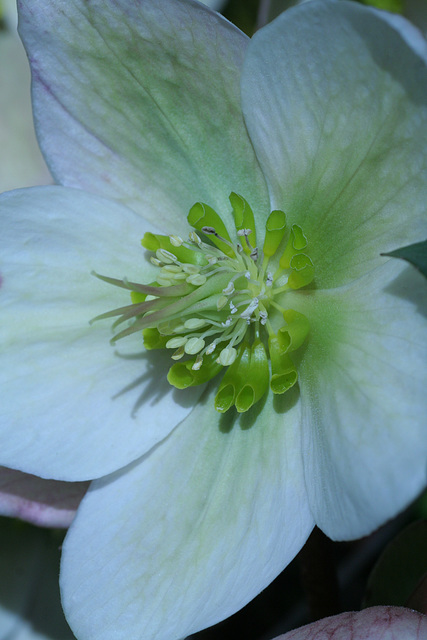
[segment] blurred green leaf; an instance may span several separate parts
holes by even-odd
[[[61,606],[58,580],[60,555],[60,546],[63,540],[64,532],[41,529],[16,520],[1,517],[0,522],[0,640],[73,640],[74,637],[65,619]]]
[[[427,240],[425,241],[400,248],[391,252],[382,254],[383,255],[403,259],[407,261],[417,268],[426,278],[427,276]]]
[[[284,11],[297,4],[298,4],[298,0],[261,0],[260,3],[258,18],[259,22],[259,26],[269,23]]]
[[[222,12],[224,16],[245,33],[249,36],[252,36],[256,28],[257,15],[258,11],[259,0],[245,0],[245,2],[241,2],[241,0],[229,0]]]
[[[427,521],[420,521],[411,524],[400,533],[385,549],[374,567],[368,580],[366,593],[363,606],[368,607],[379,605],[385,605],[408,606],[411,596],[415,593],[427,571]]]
[[[396,13],[402,14],[404,10],[404,0],[361,0],[362,3],[379,9],[386,10]]]

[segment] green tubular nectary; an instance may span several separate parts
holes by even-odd
[[[232,241],[229,232],[220,216],[205,203],[196,203],[189,212],[188,221],[193,228],[187,241],[177,235],[165,236],[146,233],[142,241],[143,247],[152,253],[150,260],[158,269],[156,281],[147,285],[101,276],[102,281],[130,290],[131,304],[98,316],[95,320],[117,317],[114,328],[125,323],[125,328],[115,335],[112,342],[141,330],[146,349],[170,349],[173,362],[167,375],[169,383],[180,389],[206,383],[225,369],[215,400],[215,408],[222,413],[235,406],[238,412],[245,412],[263,397],[269,386],[274,394],[282,394],[295,384],[298,376],[290,354],[303,345],[309,330],[308,318],[295,310],[286,308],[286,292],[306,286],[314,279],[314,266],[308,254],[308,241],[298,224],[287,229],[285,212],[274,210],[266,220],[264,244],[261,251],[257,246],[254,214],[248,203],[239,194],[233,193],[229,196],[235,224],[236,242]]]

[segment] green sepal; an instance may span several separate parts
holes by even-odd
[[[239,346],[237,357],[233,364],[229,366],[222,380],[215,398],[214,404],[217,411],[223,413],[233,406],[238,392],[242,387],[242,382],[250,367],[250,347],[246,342],[242,342]]]
[[[290,267],[292,270],[289,276],[288,284],[291,289],[298,289],[303,287],[312,282],[315,274],[314,270],[314,266],[310,258],[306,254],[300,253],[293,256],[290,262]]]
[[[264,256],[270,257],[274,255],[283,239],[286,228],[286,216],[284,212],[280,210],[275,210],[270,213],[266,223],[266,231],[263,249]]]
[[[256,247],[256,226],[253,212],[247,201],[241,195],[232,192],[229,197],[230,202],[233,208],[233,215],[235,223],[236,231],[243,229],[250,229],[251,233],[248,239],[253,247]],[[243,249],[247,254],[251,254],[251,249],[248,247],[246,242],[242,242]]]
[[[165,346],[170,337],[160,334],[158,330],[150,327],[142,330],[144,347],[148,350],[158,349],[167,347]]]
[[[142,246],[146,249],[155,253],[159,249],[164,249],[176,256],[176,257],[180,262],[203,266],[209,264],[204,254],[200,251],[194,251],[191,249],[182,245],[177,247],[171,243],[169,236],[154,234],[147,231],[141,241]]]
[[[196,360],[196,357],[190,359],[183,362],[178,362],[170,367],[167,377],[169,383],[173,386],[179,389],[184,389],[192,386],[196,386],[207,382],[216,376],[220,372],[223,367],[215,361],[219,353],[214,352],[213,354],[204,356],[202,367],[198,370],[191,369]]]
[[[270,387],[274,394],[283,394],[292,387],[297,382],[298,376],[297,371],[289,355],[283,350],[277,337],[275,336],[270,336],[268,342],[271,365],[271,372]]]
[[[250,350],[250,358],[249,369],[242,378],[243,386],[238,393],[235,400],[236,409],[240,413],[248,411],[254,404],[260,400],[267,390],[269,379],[269,373],[268,360],[264,345],[260,339],[256,339]]]
[[[199,202],[197,202],[190,210],[187,219],[190,225],[199,231],[202,231],[203,227],[211,227],[215,230],[217,234],[231,243],[231,241],[226,227],[219,215],[209,205]],[[214,235],[208,235],[213,244],[230,257],[236,257],[233,249]]]
[[[304,342],[310,330],[310,325],[306,316],[294,310],[291,309],[284,311],[283,316],[287,324],[279,329],[277,336],[280,345],[284,352],[291,352],[297,350]]]
[[[306,248],[307,244],[307,239],[299,225],[294,224],[291,228],[290,236],[283,254],[278,265],[282,268],[290,268],[292,258],[301,251]]]

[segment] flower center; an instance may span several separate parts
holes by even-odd
[[[286,292],[304,287],[314,279],[314,266],[307,253],[307,240],[298,224],[287,230],[285,212],[274,210],[266,221],[263,248],[258,250],[254,216],[249,204],[239,195],[232,193],[230,197],[237,236],[233,242],[221,217],[208,205],[197,202],[189,211],[188,222],[193,228],[187,240],[175,235],[165,236],[146,233],[141,244],[152,253],[151,262],[159,269],[155,282],[145,285],[98,275],[102,280],[131,290],[132,304],[98,316],[95,320],[118,316],[114,328],[125,322],[127,327],[116,334],[112,342],[141,330],[146,349],[166,348],[172,350],[171,357],[174,362],[168,371],[168,382],[179,389],[207,382],[226,368],[215,399],[215,408],[222,413],[234,405],[238,412],[245,412],[264,396],[269,386],[274,394],[284,393],[297,382],[297,372],[290,354],[302,345],[308,333],[309,325],[305,315],[286,307]]]

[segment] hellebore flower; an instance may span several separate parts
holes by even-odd
[[[58,186],[10,192],[1,198],[2,234],[2,417],[0,464],[44,477],[69,481],[93,480],[64,542],[61,572],[62,599],[67,619],[79,640],[137,638],[174,640],[212,624],[235,612],[272,581],[300,549],[316,522],[332,538],[346,539],[365,535],[407,505],[426,484],[426,286],[418,271],[379,254],[426,238],[427,70],[419,40],[416,52],[397,31],[370,9],[348,2],[313,1],[290,10],[249,39],[220,16],[192,0],[39,0],[21,0],[20,28],[32,67],[34,112],[40,144]]]

